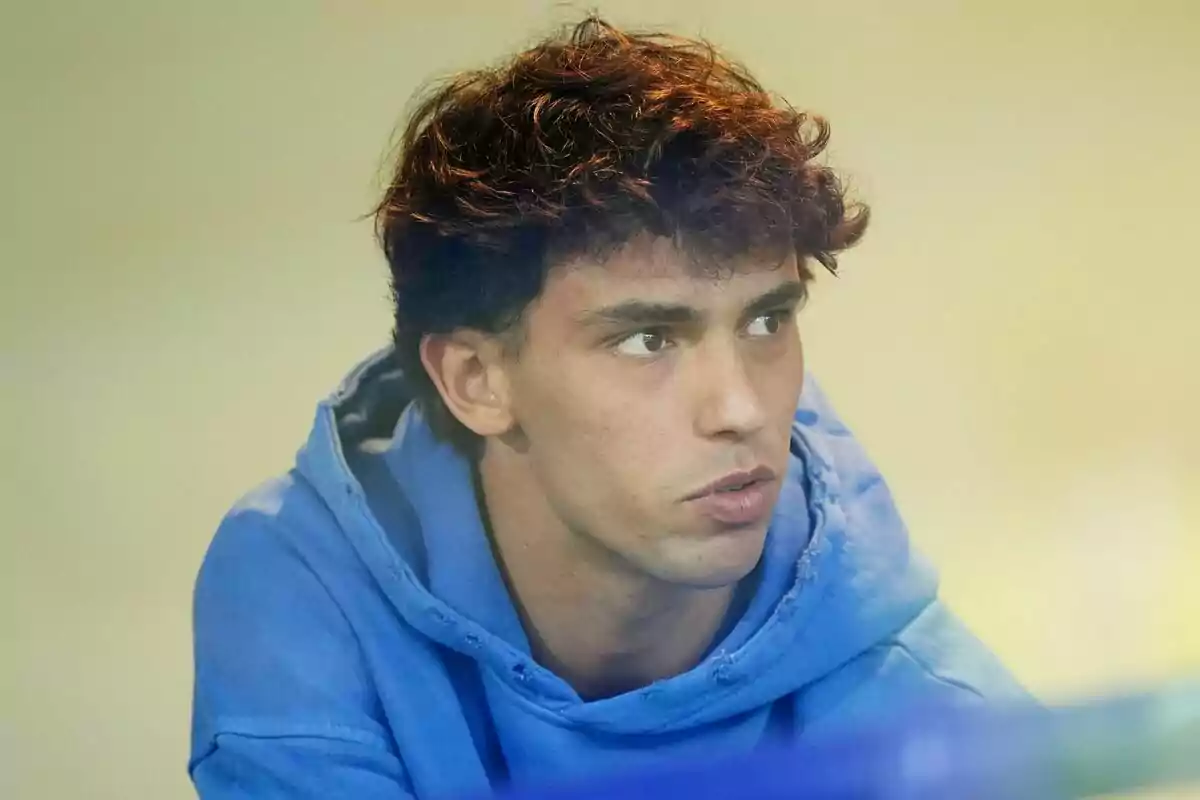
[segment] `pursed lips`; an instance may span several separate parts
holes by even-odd
[[[731,473],[711,482],[699,490],[687,496],[684,500],[695,500],[711,494],[735,492],[760,483],[765,483],[776,478],[774,471],[764,465],[760,465],[751,470]]]

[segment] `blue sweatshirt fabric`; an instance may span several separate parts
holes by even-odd
[[[291,471],[249,493],[226,516],[212,541],[197,579],[194,614],[195,678],[190,775],[204,800],[353,797],[362,800],[450,797],[592,776],[674,759],[749,751],[780,738],[807,741],[862,725],[874,725],[927,706],[1019,702],[1027,697],[995,659],[938,600],[935,573],[914,551],[883,479],[809,377],[793,422],[791,465],[769,531],[753,595],[740,605],[704,661],[683,674],[610,698],[585,702],[566,683],[536,662],[493,555],[477,508],[469,464],[450,447],[436,440],[417,407],[408,402],[390,350],[382,350],[355,369],[317,412],[312,430]]]

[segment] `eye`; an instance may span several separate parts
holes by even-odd
[[[668,346],[668,341],[662,332],[650,330],[637,332],[617,342],[615,350],[623,355],[638,357],[646,357],[656,355]]]
[[[778,311],[761,315],[752,320],[747,327],[747,334],[753,337],[766,337],[775,335],[783,326],[786,318],[790,312]]]

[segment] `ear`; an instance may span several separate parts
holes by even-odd
[[[458,421],[479,436],[500,436],[514,427],[509,384],[505,370],[503,346],[496,338],[477,331],[462,329],[449,334],[427,334],[422,338],[419,349],[421,361],[446,406]]]

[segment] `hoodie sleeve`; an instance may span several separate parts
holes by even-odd
[[[202,800],[353,797],[362,800],[408,800],[413,796],[405,772],[381,722],[381,711],[354,635],[342,612],[269,511],[244,509],[231,512],[215,535],[197,579],[194,600],[195,676],[190,774]]]

